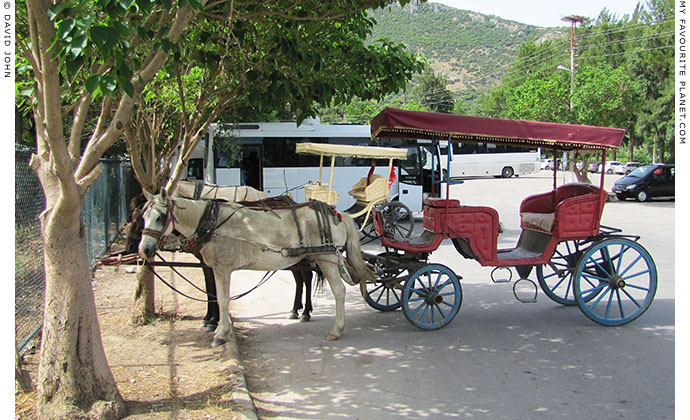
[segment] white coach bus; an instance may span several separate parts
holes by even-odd
[[[304,185],[319,178],[319,156],[299,155],[295,153],[296,144],[302,142],[361,145],[373,145],[369,125],[332,125],[320,124],[319,119],[307,119],[299,127],[293,122],[271,122],[228,124],[212,124],[207,137],[200,142],[188,164],[187,179],[203,179],[207,184],[226,185],[248,185],[264,191],[271,197],[289,192],[297,202],[304,202]],[[414,212],[421,212],[423,196],[431,191],[431,163],[432,155],[424,143],[411,141],[383,145],[409,148],[407,161],[396,161],[396,178],[390,190],[389,197],[401,201]],[[337,206],[340,210],[349,208],[355,202],[348,192],[359,179],[367,175],[371,165],[371,160],[351,158],[336,158],[333,180],[337,183],[333,186],[340,196]],[[376,163],[375,173],[388,177],[388,160],[384,159]],[[437,162],[433,168],[440,168]]]
[[[450,178],[456,178],[482,176],[490,176],[507,178],[539,172],[541,160],[539,147],[526,147],[480,143],[465,143],[453,142],[452,147],[452,159],[450,165]],[[441,154],[447,157],[448,149],[447,142],[441,142]],[[447,159],[441,159],[443,168],[447,171]]]

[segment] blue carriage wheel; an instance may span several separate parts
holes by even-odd
[[[568,306],[577,304],[576,300],[573,293],[573,277],[578,263],[588,246],[581,241],[565,241],[558,244],[550,261],[545,265],[537,266],[537,278],[542,291],[552,300],[560,304]],[[589,299],[593,298],[596,294],[591,294],[585,297]]]
[[[383,281],[377,280],[373,283],[367,282],[363,283],[362,292],[365,300],[371,307],[380,311],[391,311],[395,310],[401,306],[400,294],[403,292],[394,286],[396,286],[395,281]]]
[[[405,317],[414,325],[422,329],[429,330],[438,329],[450,323],[457,313],[462,303],[462,290],[457,277],[451,269],[441,264],[429,264],[421,267],[412,273],[406,282],[402,298],[402,307]]]
[[[402,283],[407,277],[409,273],[408,268],[402,268],[396,265],[391,265],[374,263],[369,266],[378,277],[373,281],[360,282],[360,291],[366,302],[371,307],[380,311],[392,311],[398,309],[401,305],[402,287]],[[400,255],[395,252],[384,252],[377,255],[377,257],[392,258]]]
[[[657,289],[657,269],[651,256],[639,243],[623,238],[612,238],[594,244],[583,256],[578,264],[573,281],[573,289],[578,306],[585,315],[597,323],[608,326],[624,325],[641,316],[650,306]]]

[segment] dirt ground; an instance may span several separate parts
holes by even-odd
[[[247,392],[242,367],[236,356],[237,345],[231,342],[217,349],[210,349],[212,335],[199,326],[206,311],[206,304],[190,300],[177,294],[156,279],[156,309],[159,316],[144,326],[135,326],[130,323],[130,311],[136,284],[136,273],[130,273],[133,266],[100,266],[95,270],[93,283],[103,343],[111,370],[128,408],[127,420],[186,419],[235,419],[252,417],[254,408]],[[15,419],[33,420],[34,395],[18,392],[15,397]],[[157,268],[157,272],[167,281],[184,293],[197,298],[205,297],[168,268]],[[184,268],[177,271],[203,289],[203,274],[200,268]],[[38,361],[38,349],[25,356],[25,366],[35,381]],[[168,261],[196,261],[192,255],[163,253],[163,257]]]

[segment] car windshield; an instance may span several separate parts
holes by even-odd
[[[631,172],[628,176],[631,177],[643,178],[644,176],[656,167],[653,166],[643,166],[637,168]]]

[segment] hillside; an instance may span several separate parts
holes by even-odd
[[[514,60],[520,45],[529,40],[537,40],[559,36],[563,29],[537,27],[465,10],[461,10],[436,3],[408,4],[404,9],[397,5],[371,13],[377,22],[372,35],[372,39],[385,38],[406,45],[410,51],[419,52],[425,55],[435,72],[442,72],[449,80],[449,89],[457,94],[459,99],[469,103],[504,76],[508,65]]]

